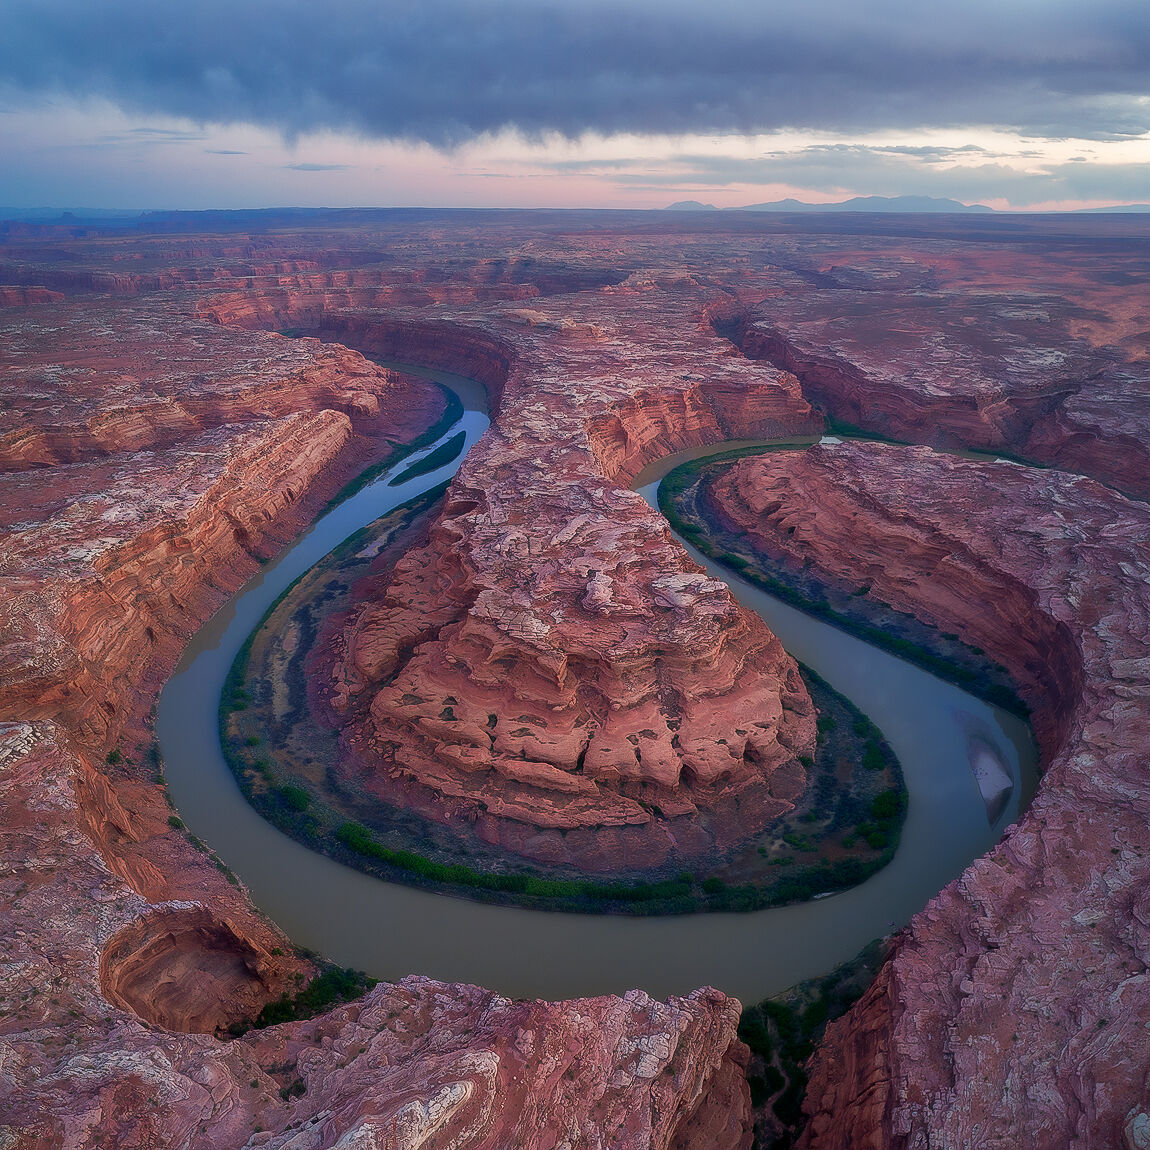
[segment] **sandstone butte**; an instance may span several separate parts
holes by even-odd
[[[385,216],[355,228],[252,235],[78,236],[24,228],[0,247],[2,602],[0,640],[5,909],[0,1134],[12,1146],[288,1145],[746,1147],[751,1139],[736,1002],[710,990],[656,1004],[643,994],[561,1003],[512,1003],[479,989],[406,978],[316,1019],[222,1039],[217,1029],[252,1013],[307,971],[283,937],[175,826],[145,756],[150,705],[189,633],[352,473],[439,418],[440,393],[359,353],[448,368],[483,380],[492,395],[495,428],[467,461],[425,546],[347,628],[333,703],[347,702],[352,738],[397,746],[392,769],[467,804],[482,769],[496,806],[490,834],[519,850],[563,827],[588,828],[583,850],[626,861],[654,858],[666,826],[627,805],[658,787],[716,811],[716,841],[739,830],[721,816],[728,795],[769,792],[771,769],[810,745],[811,706],[774,638],[699,573],[625,484],[649,460],[692,443],[812,431],[826,414],[899,439],[1010,452],[1051,468],[955,463],[924,448],[829,447],[736,470],[718,505],[774,552],[806,557],[830,578],[853,579],[841,556],[864,562],[875,593],[1000,655],[1032,704],[1047,773],[1034,806],[1003,843],[916,916],[866,998],[830,1031],[812,1066],[808,1146],[1147,1144],[1146,914],[1140,844],[1146,833],[1145,527],[1147,239],[1139,222],[1003,223],[1001,240],[944,221],[916,236],[834,234],[844,223],[806,222],[810,235],[757,221],[608,223],[567,216],[418,222]],[[769,724],[715,752],[749,701]],[[397,651],[422,640],[399,697],[385,680]],[[449,693],[459,720],[438,728],[433,704]],[[1126,228],[1120,247],[1098,243],[1091,229]],[[501,659],[500,694],[482,667]],[[504,713],[509,684],[523,711]]]
[[[369,701],[351,736],[368,768],[412,780],[431,798],[421,808],[434,818],[470,817],[486,837],[529,856],[604,871],[706,856],[745,838],[788,808],[804,776],[796,756],[814,751],[815,713],[795,665],[757,616],[739,609],[725,586],[696,569],[642,498],[621,486],[647,462],[671,450],[730,437],[767,437],[812,431],[817,425],[792,376],[729,355],[692,300],[654,284],[612,292],[627,303],[616,312],[598,299],[562,299],[562,309],[509,308],[471,330],[470,339],[509,349],[491,432],[468,454],[427,544],[402,558],[384,595],[368,599],[343,630],[331,704],[338,717],[362,692]],[[362,347],[371,332],[341,331]]]

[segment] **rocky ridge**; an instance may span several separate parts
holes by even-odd
[[[934,899],[901,936],[883,975],[852,1013],[832,1026],[816,1059],[806,1106],[812,1117],[804,1144],[814,1147],[917,1146],[964,1143],[976,1134],[980,1145],[1132,1146],[1150,1082],[1150,983],[1144,906],[1150,854],[1144,759],[1150,740],[1150,673],[1142,642],[1150,609],[1150,511],[1090,480],[1003,463],[972,462],[920,449],[843,443],[809,449],[790,461],[766,455],[731,466],[714,493],[733,522],[745,524],[759,545],[842,578],[870,585],[870,595],[983,646],[1009,667],[1031,707],[1047,765],[1041,789],[1027,813],[998,846]]]
[[[627,354],[674,339],[701,320],[735,342],[698,338],[695,368],[655,355],[647,378],[614,360],[579,417],[598,475],[626,479],[661,451],[714,437],[745,391],[815,400],[838,418],[901,438],[934,442],[933,420],[955,441],[1042,458],[1136,494],[1145,475],[1146,241],[1140,221],[978,222],[977,244],[953,233],[900,236],[889,221],[867,221],[882,237],[842,234],[851,222],[792,221],[768,234],[761,221],[667,222],[588,228],[575,243],[571,223],[534,217],[466,226],[400,221],[295,234],[82,238],[29,228],[2,231],[4,405],[8,467],[41,479],[10,504],[14,524],[38,521],[21,503],[78,464],[96,493],[135,466],[132,453],[177,449],[182,434],[230,437],[229,423],[191,400],[249,352],[320,355],[254,328],[302,329],[331,338],[372,329],[371,352],[418,351],[427,363],[459,366],[520,403],[513,359],[542,372],[541,412],[571,381],[529,357],[537,345],[546,362],[563,343],[585,351],[565,368],[593,372],[598,346],[633,330]],[[1022,499],[1010,535],[1019,550],[998,556],[991,539],[969,553],[979,517],[948,525],[941,506],[931,506],[959,561],[939,568],[1006,595],[1002,625],[1028,623],[1016,669],[1042,719],[1047,754],[1056,755],[1034,815],[920,916],[862,1004],[833,1029],[813,1073],[811,1145],[923,1145],[976,1140],[987,1121],[998,1144],[1032,1143],[1142,1146],[1150,1120],[1144,1113],[1146,1040],[1135,1031],[1146,959],[1135,855],[1145,788],[1136,771],[1146,709],[1124,617],[1079,591],[1139,570],[1112,531],[1132,507],[1098,486],[1030,472],[1024,492],[1000,464],[982,494],[1008,518],[1008,497]],[[289,1057],[257,1067],[245,1060],[258,1042],[291,1043],[306,1023],[231,1043],[169,1031],[147,1018],[141,979],[190,969],[179,956],[189,944],[203,955],[206,1001],[239,1006],[269,997],[301,968],[210,859],[169,826],[160,790],[139,767],[104,762],[121,730],[125,757],[139,759],[140,719],[180,643],[173,632],[135,677],[82,687],[75,721],[68,678],[80,663],[49,630],[21,631],[23,616],[9,621],[21,688],[4,712],[5,915],[4,1136],[22,1146],[92,1145],[102,1130],[144,1145],[240,1145],[247,1139],[327,1145],[360,1121],[354,1099],[317,1135],[307,1123],[351,1075],[335,1061],[294,1078]],[[722,1003],[695,999],[706,1020],[688,1034],[711,1072],[692,1117],[690,1085],[673,1122],[678,1145],[740,1145],[745,1136],[719,1119],[746,1106]],[[139,439],[125,457],[104,434],[92,396],[71,411],[74,360],[127,340],[120,388]],[[191,386],[131,368],[150,348],[129,338],[138,323],[161,335],[193,313],[218,323]],[[166,550],[201,596],[175,631],[183,634],[220,599],[221,556]],[[1083,677],[1056,703],[1053,678],[1034,661],[1050,643]],[[6,571],[7,591],[52,597],[56,570],[31,564],[27,573]],[[585,1118],[617,1071],[609,1059],[596,1063],[570,1112]],[[792,350],[795,378],[745,342],[751,327]],[[1099,533],[1058,547],[1069,523],[1054,514],[1068,497]],[[80,333],[67,349],[13,365],[12,347],[39,329],[43,348]],[[357,445],[357,404],[307,401],[351,420],[352,438],[327,467],[329,482]],[[186,1005],[152,997],[168,1022],[213,1024],[192,995]],[[284,517],[261,522],[267,538],[323,496],[315,479]],[[916,495],[930,466],[890,470],[883,482]],[[923,611],[963,613],[935,582]],[[620,1107],[648,1107],[653,1087],[635,1079]],[[528,262],[542,258],[578,273],[534,277]],[[126,481],[113,504],[127,513],[141,492]],[[434,992],[443,1010],[469,996],[459,987]],[[1026,616],[1026,588],[1054,630]],[[369,376],[377,369],[352,355],[348,375]],[[153,396],[193,411],[169,418]],[[535,1098],[554,1096],[554,1083],[538,1076]],[[827,354],[832,363],[820,381],[810,360]],[[1100,808],[1122,831],[1110,846]],[[265,411],[270,434],[291,410]],[[1024,1015],[1017,1043],[1000,1025]],[[58,688],[39,670],[59,659]],[[1028,551],[1052,556],[1049,579]],[[154,921],[156,936],[118,932]],[[1025,532],[1026,507],[1047,534]],[[998,309],[1019,313],[996,331]],[[106,695],[121,715],[99,717]],[[363,1011],[392,991],[377,987]],[[76,537],[84,548],[104,525]],[[425,1114],[432,1099],[412,1085]]]
[[[1,1133],[9,1146],[36,1148],[106,1145],[185,1146],[332,1146],[338,1141],[417,1146],[442,1129],[476,1147],[556,1145],[555,1135],[624,1147],[745,1146],[746,1095],[735,1032],[738,1004],[712,991],[658,1004],[642,994],[558,1004],[510,1002],[483,990],[413,978],[373,990],[367,998],[306,1023],[284,1024],[224,1042],[210,1032],[288,987],[306,965],[281,955],[286,942],[179,836],[150,834],[150,853],[183,887],[164,900],[144,897],[114,873],[84,823],[84,756],[61,728],[42,722],[0,724],[0,784],[9,857],[21,860],[5,871],[3,1079]],[[146,835],[138,815],[110,811],[127,833]],[[703,1142],[685,1139],[689,1130],[702,1130]]]
[[[839,422],[902,441],[1011,454],[1033,463],[1093,476],[1139,498],[1150,498],[1150,431],[1144,398],[1150,307],[1143,284],[1145,258],[1136,247],[1124,255],[1055,250],[1044,258],[1028,253],[983,252],[930,243],[914,246],[900,257],[872,251],[852,252],[844,267],[834,261],[841,251],[782,250],[777,257],[788,270],[824,289],[772,293],[767,301],[726,299],[711,307],[712,322],[745,354],[797,374],[805,396]],[[1129,292],[1114,287],[1128,278]]]
[[[593,324],[567,299],[561,312],[513,310],[496,316],[490,338],[516,347],[491,430],[466,459],[426,546],[402,559],[384,596],[367,602],[343,631],[331,705],[336,714],[355,715],[358,695],[370,700],[351,738],[361,764],[376,754],[390,776],[412,780],[438,800],[420,808],[435,818],[469,817],[483,836],[531,857],[605,871],[695,857],[734,844],[792,805],[794,779],[772,791],[771,775],[814,747],[814,710],[792,662],[758,619],[738,608],[724,585],[707,579],[670,539],[660,517],[617,482],[669,450],[734,436],[777,436],[812,431],[811,412],[787,375],[752,372],[737,357],[715,358],[721,345],[675,296],[653,287],[626,303],[629,333]],[[643,340],[651,325],[679,313],[681,336],[652,345]],[[667,379],[660,387],[635,388],[634,380]]]

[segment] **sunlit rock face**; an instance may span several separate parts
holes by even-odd
[[[500,829],[494,819],[546,831],[594,830],[568,844],[570,861],[600,868],[664,860],[671,842],[656,807],[689,837],[697,807],[750,799],[764,821],[791,807],[770,792],[773,772],[814,747],[814,712],[794,665],[764,626],[737,608],[724,585],[691,568],[639,498],[609,485],[569,482],[559,489],[565,503],[555,508],[556,484],[547,483],[548,501],[530,502],[530,478],[507,467],[510,499],[466,482],[458,484],[427,545],[402,560],[384,597],[365,606],[345,632],[346,660],[338,669],[338,693],[372,692],[365,737],[387,750],[386,769],[406,773],[472,813],[490,832],[514,843],[515,827]],[[697,850],[711,849],[720,833],[733,842],[763,825],[733,822],[725,832],[699,829]],[[552,850],[568,838],[551,835]]]
[[[265,333],[233,333],[195,319],[173,305],[138,304],[127,314],[100,298],[30,308],[0,320],[5,345],[4,390],[17,398],[0,415],[0,520],[5,528],[0,607],[0,665],[5,676],[0,716],[56,716],[60,713],[97,743],[112,743],[137,704],[132,691],[147,682],[142,709],[198,621],[303,526],[342,481],[390,447],[387,434],[412,437],[444,411],[443,395],[428,383],[382,369],[347,349]]]
[[[485,838],[532,857],[604,872],[692,860],[744,840],[789,808],[815,740],[815,713],[794,663],[758,618],[738,606],[723,583],[707,578],[669,537],[662,517],[618,482],[668,451],[732,437],[803,434],[817,425],[792,376],[735,358],[700,316],[695,299],[653,284],[623,284],[603,298],[546,300],[496,313],[475,336],[477,346],[514,346],[492,428],[465,461],[427,543],[401,560],[385,593],[366,601],[345,629],[333,677],[332,708],[349,717],[357,757],[396,782],[407,779],[436,797],[419,808],[446,821],[464,818]],[[657,341],[654,328],[672,329]]]

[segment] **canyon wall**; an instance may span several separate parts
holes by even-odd
[[[809,1146],[1143,1146],[1147,1129],[1146,852],[1145,511],[1119,494],[1147,495],[1147,244],[1142,221],[980,222],[974,244],[953,221],[876,222],[665,219],[595,227],[537,216],[418,222],[398,214],[357,226],[246,234],[79,237],[26,228],[0,230],[0,504],[4,513],[0,789],[3,818],[0,1142],[41,1149],[99,1144],[328,1147],[344,1139],[447,1139],[471,1146],[554,1146],[558,1129],[575,1145],[745,1148],[750,1137],[734,1002],[710,991],[654,1004],[642,994],[556,1004],[510,1004],[485,991],[409,978],[320,1017],[226,1040],[216,1034],[312,973],[215,860],[175,823],[146,756],[149,708],[186,635],[353,472],[436,420],[440,394],[333,345],[272,334],[281,329],[470,373],[488,384],[498,425],[461,474],[426,551],[349,630],[341,680],[352,739],[399,731],[407,771],[505,767],[501,796],[543,811],[570,807],[600,731],[619,721],[602,774],[652,773],[596,789],[593,802],[613,804],[675,775],[688,798],[723,746],[735,790],[781,750],[799,752],[811,718],[775,645],[674,548],[657,518],[619,486],[664,452],[733,436],[786,437],[818,431],[822,413],[891,438],[1012,453],[1056,470],[952,462],[926,452],[843,445],[807,453],[801,474],[741,475],[721,502],[767,548],[805,558],[845,582],[863,559],[872,591],[992,652],[1012,669],[1034,712],[1047,770],[1030,814],[914,919],[863,1002],[832,1028],[811,1069]],[[372,679],[395,653],[418,689],[453,675],[463,693],[406,702]],[[498,660],[501,680],[529,702],[517,727],[485,707]],[[754,732],[734,717],[744,681],[769,726]],[[491,838],[534,839],[539,827],[507,817],[487,823]],[[693,749],[671,727],[675,708],[692,713]]]
[[[1084,267],[1074,258],[1046,262],[1023,255],[982,257],[929,250],[905,256],[893,270],[878,256],[847,269],[816,260],[808,273],[830,290],[797,292],[744,305],[726,298],[709,309],[710,322],[744,354],[797,375],[805,396],[835,420],[873,435],[941,447],[1005,453],[1036,464],[1089,475],[1140,499],[1150,498],[1150,420],[1144,400],[1150,306],[1136,285],[1128,297],[1106,284],[1104,269]],[[1131,248],[1132,267],[1141,268],[1139,248]]]
[[[803,1144],[812,1147],[966,1145],[1119,1146],[1142,1112],[1150,1071],[1150,985],[1143,915],[1150,852],[1144,754],[1150,742],[1150,674],[1143,643],[1150,605],[1150,510],[1089,480],[1005,463],[972,462],[916,448],[844,443],[740,461],[714,483],[713,499],[762,551],[871,587],[867,594],[982,646],[1009,667],[1030,705],[1047,767],[1031,808],[994,851],[976,862],[911,921],[882,976],[852,1013],[833,1025],[815,1059],[807,1106],[811,1119]]]
[[[702,499],[709,515],[763,556],[799,569],[809,566],[853,595],[863,594],[959,637],[1007,668],[1025,704],[1043,757],[1050,759],[1064,743],[1083,684],[1082,661],[1070,627],[1041,610],[1038,592],[1025,580],[992,564],[957,531],[938,527],[922,517],[893,517],[874,501],[866,489],[857,490],[848,502],[825,498],[831,476],[841,474],[843,453],[825,445],[789,455],[775,464],[758,458],[738,462],[707,485]],[[902,458],[932,460],[931,451],[906,449]],[[870,531],[871,518],[882,516],[882,531]]]

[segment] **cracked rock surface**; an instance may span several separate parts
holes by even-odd
[[[819,447],[783,475],[740,465],[727,502],[754,535],[847,579],[844,560],[864,562],[875,592],[1000,654],[1032,706],[1047,773],[1031,810],[1003,843],[916,916],[864,1001],[832,1027],[811,1069],[809,1146],[1069,1145],[1140,1148],[1147,1144],[1146,675],[1149,235],[1139,219],[900,221],[551,217],[545,213],[467,221],[399,217],[262,234],[78,236],[30,228],[0,231],[0,997],[0,1144],[43,1150],[101,1145],[325,1148],[336,1145],[746,1148],[751,1134],[736,1002],[711,990],[657,1004],[641,994],[553,1004],[508,1002],[480,989],[407,978],[317,1018],[226,1039],[225,1029],[312,972],[223,872],[175,826],[147,758],[149,710],[186,637],[350,476],[440,417],[441,393],[366,356],[446,367],[484,382],[496,427],[465,465],[425,546],[347,626],[332,701],[379,763],[473,804],[481,778],[496,808],[487,832],[510,847],[566,828],[589,858],[656,858],[668,828],[719,811],[698,850],[735,832],[722,801],[803,748],[813,720],[771,635],[693,568],[626,486],[646,462],[685,446],[816,432],[823,416],[924,447]],[[1043,466],[952,462],[927,449],[984,448]],[[653,818],[639,800],[652,792],[685,800]],[[733,721],[746,702],[766,728]]]

